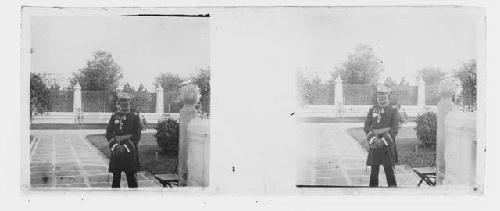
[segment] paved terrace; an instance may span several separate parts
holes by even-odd
[[[337,186],[368,186],[369,182],[370,167],[366,167],[367,152],[347,133],[347,128],[361,127],[363,123],[298,123],[298,134],[300,150],[299,164],[297,171],[297,185],[314,185]],[[398,165],[395,170],[397,183],[399,187],[416,187],[419,179],[408,166],[402,165]],[[387,186],[385,175],[382,167],[380,168],[379,183],[380,187]]]
[[[101,153],[86,140],[85,136],[91,134],[102,134],[104,130],[31,130],[31,135],[39,139],[32,151],[30,162],[30,183],[32,188],[52,188],[56,187],[81,188],[88,188],[95,187],[106,188],[111,187],[112,179],[112,174],[108,173],[108,159],[104,157]],[[161,187],[160,184],[146,177],[140,172],[137,176],[140,187]],[[127,188],[126,177],[122,172],[121,188]]]

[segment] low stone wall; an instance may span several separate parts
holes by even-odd
[[[371,105],[305,105],[301,111],[297,112],[297,117],[326,117],[330,118],[345,117],[366,117]],[[432,111],[436,112],[437,109],[436,106],[427,106],[423,108],[418,106],[403,106],[403,108],[406,112],[409,117],[416,117],[417,115],[427,111]]]
[[[48,112],[41,115],[35,116],[32,122],[34,124],[71,124],[78,123],[87,124],[104,123],[108,123],[109,119],[113,113],[89,112],[82,113],[80,120],[77,120],[77,115],[72,112]],[[163,118],[164,115],[156,113],[141,113],[145,118],[147,123],[156,123]],[[178,119],[180,113],[171,113],[170,116],[174,119]]]
[[[188,124],[187,138],[188,146],[188,156],[187,161],[188,171],[188,175],[187,186],[198,186],[207,187],[209,183],[209,162],[210,140],[209,123],[209,119],[193,119]]]

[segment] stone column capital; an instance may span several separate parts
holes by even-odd
[[[77,89],[81,89],[81,87],[78,81],[77,82],[73,88],[76,90]]]

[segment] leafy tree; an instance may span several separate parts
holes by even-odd
[[[42,113],[49,110],[50,108],[50,91],[44,81],[43,75],[39,73],[30,73],[30,117],[32,120],[33,116],[32,116],[34,112]]]
[[[137,92],[147,92],[147,90],[141,82],[137,90]]]
[[[41,73],[37,73],[38,75],[43,81],[46,87],[50,89],[50,91],[58,91],[62,89],[62,87],[60,84],[61,81],[59,80],[58,75],[59,74],[48,72],[45,72]]]
[[[164,90],[166,92],[178,92],[179,89],[184,80],[184,79],[177,74],[172,73],[168,72],[169,73],[163,73],[156,77],[155,80],[154,85],[156,86],[160,85]]]
[[[128,83],[124,84],[123,88],[123,92],[132,93],[134,93],[134,88],[127,82]]]
[[[355,48],[354,52],[349,55],[347,61],[343,63],[339,68],[338,66],[332,76],[335,80],[339,74],[344,83],[355,84],[375,84],[379,79],[380,73],[384,71],[383,65],[381,60],[376,56],[372,47],[368,45],[360,45]]]
[[[404,78],[406,77],[402,77],[398,86],[404,88],[409,88],[410,86],[409,82]]]
[[[477,101],[477,65],[475,60],[471,60],[465,63],[457,70],[455,72],[456,77],[461,81],[462,85],[462,90],[461,95],[463,104],[471,109],[475,109]]]
[[[192,77],[192,82],[197,85],[200,91],[202,112],[205,113],[210,113],[210,70],[209,68],[205,69],[201,68],[202,69],[199,69],[196,75]]]
[[[390,88],[394,89],[397,85],[397,83],[393,80],[392,79],[389,75],[384,82],[384,85]]]
[[[438,84],[441,80],[441,78],[446,74],[438,68],[432,67],[428,66],[430,67],[425,67],[421,69],[417,72],[418,77],[423,79],[423,80],[427,85]]]
[[[164,90],[165,94],[164,103],[164,110],[170,112],[178,112],[182,107],[182,103],[178,100],[180,92],[179,90],[181,86],[184,81],[184,79],[177,74],[176,74],[168,72],[167,73],[163,73],[156,77],[155,80],[154,85],[157,86],[161,86]]]
[[[389,82],[386,78],[386,82],[384,82],[384,84],[392,89],[389,95],[389,100],[391,104],[398,104],[411,103],[409,102],[405,102],[409,99],[408,97],[410,94],[410,86],[408,80],[407,82],[403,76],[398,84],[391,79]]]
[[[298,88],[300,96],[302,100],[301,104],[302,103],[307,104],[326,104],[326,102],[322,102],[323,96],[324,96],[328,93],[326,93],[327,90],[325,85],[319,76],[315,75],[313,78],[309,79],[305,78],[301,72],[298,72],[297,76]]]
[[[121,68],[114,60],[111,53],[101,50],[97,50],[93,55],[91,60],[89,60],[84,68],[80,69],[78,73],[73,73],[73,77],[70,84],[74,85],[78,81],[83,90],[108,91],[114,91],[118,86],[119,82],[123,77],[122,73]]]
[[[57,91],[61,90],[61,85],[57,84],[51,84],[49,88],[51,91]]]

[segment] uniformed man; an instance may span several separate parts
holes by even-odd
[[[140,118],[130,111],[130,101],[133,97],[132,95],[124,92],[118,92],[119,104],[119,110],[111,116],[106,131],[106,137],[108,141],[111,153],[109,165],[109,172],[113,173],[113,177],[112,188],[120,188],[121,172],[125,172],[127,178],[128,188],[137,188],[138,186],[136,174],[139,169],[138,143],[141,138]]]
[[[371,166],[370,182],[369,187],[378,187],[378,178],[380,165],[383,165],[387,181],[389,187],[397,187],[394,171],[395,163],[397,163],[397,155],[395,142],[395,138],[398,132],[398,126],[399,118],[398,111],[393,107],[389,105],[388,94],[389,96],[390,89],[380,84],[377,88],[377,103],[369,111],[365,121],[364,130],[370,147],[367,160],[367,165]]]

